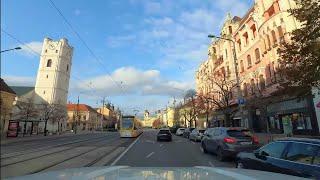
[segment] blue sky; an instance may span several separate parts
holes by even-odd
[[[70,85],[69,101],[75,102],[77,96],[80,95],[80,102],[95,106],[100,106],[102,97],[129,113],[136,109],[142,112],[145,108],[152,112],[167,105],[173,97],[180,98],[184,91],[195,86],[194,77],[195,71],[199,64],[206,59],[208,46],[211,40],[207,38],[208,33],[218,34],[226,14],[230,12],[234,15],[242,16],[252,4],[254,0],[125,0],[52,0],[85,41],[102,63],[103,66],[95,59],[59,15],[51,5],[49,0],[3,0],[1,4],[1,28],[29,46],[35,51],[40,51],[44,37],[49,37],[56,40],[65,37],[74,48],[72,74]],[[39,56],[33,53],[26,47],[22,50],[9,52],[1,54],[1,75],[9,85],[25,85],[34,86],[39,60]],[[1,32],[1,49],[11,48],[20,45],[17,41]]]

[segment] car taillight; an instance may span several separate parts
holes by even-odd
[[[254,136],[253,137],[253,143],[255,144],[259,144],[259,142],[258,137]]]
[[[226,138],[224,138],[224,142],[226,143],[230,143],[231,144],[236,143],[236,139],[228,137]]]

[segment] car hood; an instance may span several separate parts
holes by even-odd
[[[232,179],[242,179],[246,180],[261,179],[268,179],[272,178],[273,180],[278,179],[288,179],[292,180],[297,179],[302,179],[298,177],[281,174],[266,172],[253,170],[230,168],[216,168],[200,166],[192,167],[185,167],[181,168],[175,167],[139,167],[117,166],[111,166],[109,167],[93,167],[73,169],[69,169],[58,171],[47,172],[24,176],[9,178],[12,179],[37,180],[64,179],[78,179],[76,180],[97,179],[101,180],[110,179],[128,179],[132,180],[141,179],[166,179],[170,180],[181,179],[221,179],[225,180]]]

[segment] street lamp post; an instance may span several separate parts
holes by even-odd
[[[16,47],[14,48],[3,50],[2,49],[0,53],[7,52],[8,51],[19,50],[23,48],[20,47]]]
[[[207,36],[210,38],[216,38],[225,40],[230,41],[232,42],[233,46],[233,50],[234,66],[236,79],[237,87],[237,93],[239,108],[240,108],[241,120],[242,121],[244,122],[243,111],[243,104],[244,102],[240,86],[240,81],[238,69],[238,65],[237,61],[236,50],[235,41],[231,39],[220,37],[213,35],[212,36],[211,34]]]

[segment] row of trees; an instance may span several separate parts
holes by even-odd
[[[25,102],[18,102],[17,106],[19,110],[18,109],[18,113],[14,114],[14,118],[24,122],[24,126],[23,135],[25,135],[26,134],[27,124],[28,121],[33,120],[39,117],[41,121],[45,123],[44,132],[45,137],[47,134],[47,127],[49,120],[52,124],[56,123],[58,128],[57,128],[59,132],[61,131],[60,127],[62,122],[67,116],[66,107],[59,104],[47,104],[49,103],[34,104],[32,98],[28,98]]]

